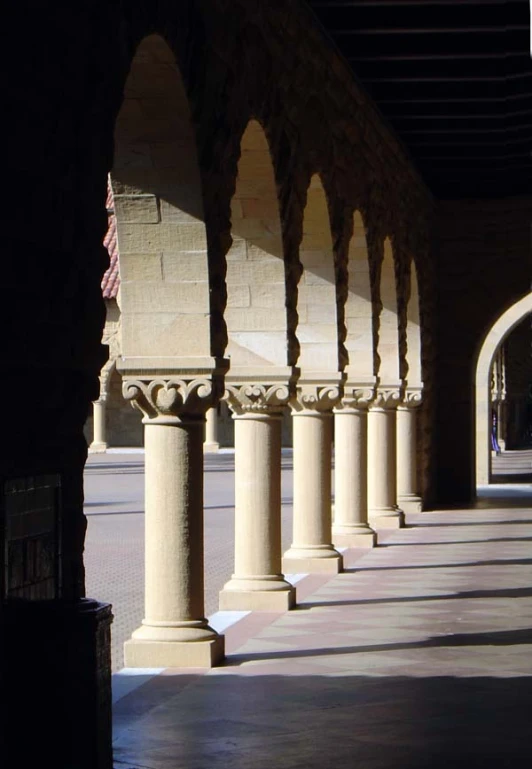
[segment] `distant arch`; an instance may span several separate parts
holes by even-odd
[[[250,120],[241,140],[241,151],[235,190],[231,203],[232,245],[227,254],[227,307],[225,313],[229,340],[226,354],[231,360],[231,374],[237,368],[273,366],[286,366],[288,350],[287,337],[286,286],[281,223],[274,170],[267,138],[259,121]]]
[[[120,259],[123,356],[128,357],[179,359],[223,354],[223,350],[212,350],[211,322],[213,298],[211,294],[201,172],[198,161],[195,132],[186,90],[173,52],[163,38],[154,34],[143,39],[137,48],[124,89],[124,97],[115,125],[115,157],[111,175]]]
[[[497,350],[514,328],[528,315],[532,313],[532,292],[516,302],[502,314],[489,330],[481,346],[477,361],[475,385],[475,434],[476,456],[475,464],[476,474],[476,485],[484,485],[489,483],[491,479],[491,447],[490,442],[491,420],[491,408],[490,375],[492,363]]]
[[[416,264],[412,258],[410,269],[410,288],[407,309],[407,328],[406,332],[407,344],[406,357],[408,366],[407,377],[407,383],[409,387],[418,388],[422,386],[421,343],[420,313],[419,304],[419,293]]]
[[[374,375],[373,304],[372,306],[370,271],[365,225],[360,211],[355,211],[353,218],[353,231],[348,250],[348,292],[345,308],[346,337],[345,346],[349,356],[348,375],[353,381],[364,382],[372,380]]]
[[[392,245],[390,238],[386,238],[383,245],[383,257],[380,272],[379,291],[381,307],[379,318],[378,345],[377,347],[380,364],[378,373],[381,384],[386,385],[397,385],[401,378],[400,368],[399,321],[397,299],[397,288],[395,263]]]
[[[316,174],[311,179],[308,190],[303,222],[303,235],[299,250],[300,261],[303,269],[298,288],[298,320],[297,334],[301,350],[298,363],[303,375],[306,371],[325,373],[337,373],[339,366],[336,285],[333,243],[326,195],[320,177]]]

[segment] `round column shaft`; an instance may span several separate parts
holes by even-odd
[[[363,408],[348,408],[335,411],[335,517],[333,527],[333,540],[336,545],[351,547],[373,547],[376,543],[376,534],[368,524],[367,495],[367,410]]]
[[[284,573],[313,572],[338,573],[342,568],[342,558],[332,545],[331,492],[332,413],[325,413],[317,411],[303,411],[293,413],[293,470],[294,484],[293,507],[293,544],[283,558]]]
[[[417,413],[414,409],[404,406],[398,406],[397,411],[397,502],[406,513],[413,512],[420,512],[422,507],[421,499],[418,490],[417,465]]]
[[[203,446],[204,452],[216,452],[219,450],[218,429],[218,412],[216,407],[210,409],[206,412],[205,435],[205,440]]]
[[[106,429],[106,403],[105,399],[100,399],[93,402],[93,440],[90,447],[91,452],[103,452],[107,450]]]
[[[136,667],[209,667],[223,656],[223,639],[209,626],[204,616],[203,518],[203,418],[195,416],[188,419],[185,414],[179,421],[162,417],[145,420],[145,616],[142,625],[125,645],[125,665]]]
[[[374,528],[401,528],[404,524],[404,512],[398,508],[396,502],[396,406],[387,408],[377,405],[371,405],[368,414],[368,517],[370,525]]]
[[[249,610],[286,611],[295,604],[295,590],[284,578],[281,572],[281,413],[252,412],[234,415],[235,425],[235,566],[233,576],[220,593],[220,610]]]

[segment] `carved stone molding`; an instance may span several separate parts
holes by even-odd
[[[331,411],[339,403],[342,393],[342,388],[339,382],[331,383],[319,383],[304,382],[298,383],[295,395],[291,400],[290,404],[294,414]]]
[[[403,392],[402,387],[398,386],[396,387],[378,387],[375,391],[375,396],[370,406],[371,409],[395,409],[402,403]]]
[[[202,377],[193,378],[167,377],[162,376],[154,378],[124,378],[123,387],[123,395],[126,400],[130,400],[134,406],[144,414],[144,422],[177,423],[191,417],[196,418],[204,417],[206,411],[217,403],[220,399],[222,392],[221,379]]]
[[[399,408],[404,409],[415,409],[420,407],[422,403],[423,397],[423,393],[422,388],[407,388],[403,394],[401,403],[399,404]]]
[[[261,383],[227,383],[223,398],[230,406],[236,416],[247,414],[280,414],[289,401],[293,390],[288,383]]]
[[[356,411],[364,410],[368,409],[375,395],[375,389],[370,385],[345,384],[343,390],[343,394],[341,400],[335,408],[335,412],[340,413],[344,413],[351,410]]]

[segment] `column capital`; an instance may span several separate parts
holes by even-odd
[[[415,409],[421,407],[423,396],[423,391],[422,387],[408,387],[403,391],[402,401],[397,407],[401,409]]]
[[[403,394],[403,389],[400,385],[392,386],[386,386],[382,385],[377,387],[375,390],[375,396],[369,407],[370,409],[375,410],[375,409],[388,410],[396,409],[401,403]]]
[[[226,382],[225,390],[223,398],[230,406],[236,417],[243,416],[248,414],[269,416],[281,414],[283,409],[288,403],[292,393],[292,385],[288,382],[247,382],[241,383]]]
[[[367,384],[346,383],[343,388],[343,393],[340,401],[335,408],[335,413],[345,413],[349,411],[359,411],[368,409],[375,396],[375,390],[374,386]]]
[[[290,405],[294,414],[305,414],[331,412],[340,400],[343,388],[342,387],[341,378],[334,380],[332,379],[319,382],[311,381],[302,381],[298,382],[294,397],[290,400]]]
[[[216,376],[173,376],[141,377],[133,378],[126,375],[123,382],[123,397],[144,414],[144,423],[156,423],[165,424],[180,423],[185,418],[204,418],[205,412],[219,401],[223,391],[223,378]]]

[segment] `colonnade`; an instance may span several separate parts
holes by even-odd
[[[298,194],[281,193],[271,132],[252,117],[227,156],[228,184],[216,178],[208,190],[198,160],[195,128],[186,89],[167,43],[156,35],[144,39],[132,64],[115,132],[117,151],[111,178],[120,255],[122,324],[119,366],[125,395],[144,415],[146,459],[146,592],[144,621],[124,648],[127,666],[211,666],[223,655],[223,639],[209,627],[203,612],[203,455],[217,446],[215,407],[223,397],[232,411],[235,428],[235,556],[233,573],[219,595],[222,609],[284,611],[293,607],[296,593],[284,574],[337,573],[343,569],[342,547],[373,547],[380,529],[404,525],[403,505],[419,499],[416,478],[416,443],[411,409],[398,417],[398,408],[410,403],[407,393],[421,381],[420,325],[413,245],[399,238],[396,222],[373,215],[368,200],[351,198],[349,212],[343,197],[334,194],[328,174],[310,170],[307,160],[296,167]],[[281,545],[281,415],[288,409],[292,418],[294,474],[292,543],[283,556]],[[173,128],[161,154],[158,131],[163,114]],[[332,465],[333,442],[335,446],[336,507],[333,522]],[[136,166],[127,159],[148,154],[150,161]],[[219,232],[216,222],[231,226]],[[159,83],[155,98],[150,86]]]
[[[219,595],[221,610],[285,611],[295,606],[295,591],[283,573],[339,573],[342,569],[342,555],[337,548],[375,546],[379,530],[402,526],[405,518],[397,500],[419,500],[416,473],[416,410],[422,395],[403,388],[394,391],[326,382],[280,384],[273,381],[260,383],[226,384],[225,397],[232,410],[235,424],[235,570]],[[204,615],[203,564],[203,433],[207,414],[215,403],[217,387],[206,378],[145,380],[124,375],[124,396],[144,413],[146,465],[146,554],[145,619],[124,647],[126,667],[208,667],[217,663],[224,654],[223,637],[210,627]],[[281,415],[286,407],[292,411],[294,435],[293,541],[283,558],[281,550]],[[332,522],[331,460],[334,434],[335,459],[335,514]]]

